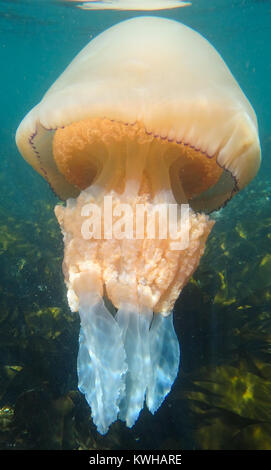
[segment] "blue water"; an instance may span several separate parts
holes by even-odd
[[[53,207],[58,201],[46,183],[21,157],[15,145],[15,132],[22,118],[34,106],[73,58],[90,39],[117,22],[143,14],[139,12],[84,11],[67,2],[36,0],[9,0],[0,2],[0,59],[1,75],[0,156],[0,224],[8,224],[8,217],[19,221],[21,233],[23,222],[35,222],[41,211],[40,201],[44,201]],[[192,0],[192,7],[151,13],[152,15],[170,18],[180,21],[198,31],[210,41],[220,53],[249,99],[257,114],[263,154],[263,164],[251,190],[247,190],[247,208],[245,196],[226,207],[224,223],[219,220],[218,231],[233,234],[228,243],[234,255],[234,263],[226,261],[229,291],[240,282],[239,291],[242,299],[242,290],[250,283],[247,276],[243,286],[239,276],[245,275],[241,268],[243,262],[253,274],[256,256],[258,265],[271,251],[270,230],[271,212],[269,203],[271,167],[270,161],[271,141],[271,47],[271,0]],[[185,415],[186,424],[182,425],[182,409],[187,406],[181,401],[176,415],[171,411],[175,404],[173,400],[169,407],[163,409],[160,416],[162,429],[168,422],[174,431],[168,442],[164,432],[151,443],[150,439],[144,440],[144,431],[150,435],[151,419],[144,429],[144,422],[130,435],[133,440],[126,443],[123,428],[116,439],[107,441],[109,448],[120,448],[131,445],[138,446],[139,434],[143,448],[178,445],[190,448],[211,448],[212,438],[207,442],[193,437],[194,428],[198,426],[197,410],[191,408],[195,415],[189,422],[189,411]],[[187,350],[192,356],[185,358],[184,373],[196,369],[191,357],[200,354],[200,363],[204,367],[205,356],[219,357],[217,367],[225,362],[225,352],[216,334],[222,320],[217,310],[210,310],[210,317],[201,321],[198,315],[199,326],[190,317],[185,326],[188,335]],[[51,277],[48,286],[40,286],[40,297],[33,293],[35,280],[31,275],[31,266],[27,272],[28,277],[16,288],[17,272],[13,264],[8,272],[7,260],[23,260],[23,250],[19,247],[19,254],[5,252],[5,268],[1,277],[5,289],[0,291],[1,295],[11,295],[15,310],[20,304],[23,290],[33,297],[33,311],[46,303],[46,288],[49,292],[48,303],[52,308],[57,299],[57,306],[61,307],[62,293],[57,297],[55,282],[62,282],[60,271]],[[264,432],[263,445],[250,438],[239,446],[250,448],[271,444],[271,416],[267,409],[269,405],[259,394],[262,421],[267,421],[270,427]],[[204,283],[207,278],[206,269],[221,271],[222,261],[215,256],[212,268],[206,262],[196,279],[199,285],[203,283],[203,296],[212,296],[216,286],[210,281]],[[231,213],[235,218],[238,211],[243,217],[241,226],[247,230],[242,252],[237,253],[234,236],[236,226],[231,221]],[[261,206],[265,224],[257,239],[248,244],[249,234],[253,232],[255,225],[245,225]],[[48,246],[45,240],[34,236],[30,229],[24,233],[42,253],[41,257],[53,257],[53,242]],[[250,307],[256,311],[260,321],[264,312],[268,317],[271,308],[267,293],[261,306],[253,298],[250,287]],[[197,327],[209,343],[207,352],[192,340]],[[220,444],[215,440],[213,446],[223,448],[223,441],[227,436],[227,425],[221,434]],[[16,389],[8,403],[12,406],[16,401]],[[260,359],[270,370],[270,359]],[[200,310],[200,296],[194,310]],[[270,388],[271,379],[270,372],[266,384]],[[245,306],[240,303],[239,312],[243,313]],[[255,243],[261,244],[261,255]],[[258,213],[254,224],[260,223]],[[180,320],[180,326],[184,327],[184,320]],[[206,323],[210,326],[208,330],[204,330]],[[257,418],[248,414],[247,419]],[[153,421],[154,425],[159,426],[159,421]],[[271,276],[271,268],[265,276]],[[266,187],[261,187],[262,181],[266,183]],[[61,245],[57,254],[61,256]],[[234,359],[229,366],[234,367]],[[255,359],[255,367],[260,367]],[[11,359],[16,362],[16,355]],[[208,262],[211,255],[207,253]],[[233,330],[240,326],[235,324]],[[215,425],[212,432],[216,433]]]

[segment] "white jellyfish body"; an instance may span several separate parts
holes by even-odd
[[[87,45],[52,86],[41,101],[24,119],[17,130],[16,141],[22,155],[49,183],[55,192],[68,203],[64,206],[56,206],[55,212],[63,234],[64,244],[63,269],[70,309],[79,312],[81,323],[77,364],[79,387],[90,405],[93,419],[99,432],[105,434],[114,420],[121,419],[130,427],[134,425],[145,402],[151,412],[155,413],[170,390],[178,372],[180,357],[180,350],[173,324],[173,309],[176,299],[198,265],[213,224],[207,213],[220,207],[255,176],[260,164],[260,147],[255,113],[221,58],[209,43],[196,32],[177,22],[161,18],[143,17],[122,22],[101,34]],[[186,212],[186,224],[182,216]]]

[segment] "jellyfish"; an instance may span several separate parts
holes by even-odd
[[[78,54],[41,100],[26,116],[17,128],[16,141],[20,153],[35,170],[47,180],[52,189],[64,203],[55,205],[55,213],[63,235],[64,249],[63,270],[69,306],[72,312],[79,312],[80,328],[77,366],[79,390],[83,393],[91,409],[92,418],[99,432],[105,434],[113,422],[120,419],[129,427],[133,426],[145,404],[154,415],[170,391],[178,373],[181,349],[173,325],[173,308],[176,300],[198,266],[214,222],[210,213],[224,205],[256,175],[261,157],[256,115],[248,100],[218,53],[199,33],[174,20],[147,16],[124,21],[99,34]]]

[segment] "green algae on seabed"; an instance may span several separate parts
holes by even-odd
[[[16,220],[2,211],[0,230],[1,293],[0,324],[1,363],[0,370],[0,449],[174,449],[180,448],[213,449],[266,449],[271,447],[271,417],[270,410],[271,374],[271,264],[270,241],[270,182],[262,177],[257,179],[244,191],[234,198],[225,209],[214,216],[217,222],[209,239],[204,257],[198,269],[178,300],[175,310],[175,326],[182,343],[182,366],[179,377],[171,395],[153,418],[144,410],[136,426],[128,432],[122,423],[114,423],[107,436],[98,436],[91,419],[89,409],[83,397],[77,390],[76,363],[79,319],[69,311],[61,269],[62,255],[62,239],[53,214],[53,205],[36,200],[40,216],[32,221]]]
[[[260,368],[257,373],[247,372],[248,364],[245,360],[236,367],[225,365],[207,368],[201,368],[199,376],[192,383],[192,387],[183,393],[191,411],[196,417],[197,424],[195,432],[195,437],[199,448],[206,449],[270,449],[271,443],[271,419],[270,404],[271,382],[260,376]]]
[[[78,321],[77,316],[72,316],[66,305],[61,269],[61,236],[53,212],[53,207],[40,202],[40,220],[34,222],[15,219],[1,211],[0,240],[1,281],[0,288],[1,299],[0,312],[0,337],[1,351],[0,374],[0,448],[7,448],[35,448],[37,441],[42,446],[39,434],[44,432],[43,420],[40,421],[40,429],[29,444],[28,440],[28,432],[24,433],[23,443],[21,437],[17,441],[18,405],[23,397],[31,392],[37,395],[41,390],[47,390],[49,395],[55,397],[68,390],[75,374],[72,348],[77,348]],[[35,417],[25,409],[25,425]],[[8,429],[10,433],[7,439]]]

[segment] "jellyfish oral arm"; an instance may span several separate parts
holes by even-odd
[[[68,199],[66,207],[56,206],[55,211],[64,236],[64,260],[63,267],[68,293],[68,299],[71,310],[79,312],[81,323],[77,366],[80,389],[91,407],[93,420],[101,434],[107,433],[111,423],[118,419],[124,420],[129,428],[133,426],[145,402],[152,413],[157,410],[170,390],[178,372],[180,357],[180,348],[173,325],[173,307],[177,297],[198,264],[204,249],[205,241],[213,224],[207,216],[189,210],[188,243],[177,250],[172,248],[172,243],[181,242],[182,231],[172,234],[168,222],[170,206],[176,207],[176,225],[181,226],[181,213],[172,190],[169,167],[176,156],[168,156],[168,148],[150,136],[138,125],[128,127],[118,123],[93,121],[80,124],[89,128],[85,159],[96,149],[96,137],[101,142],[106,134],[103,144],[108,150],[99,152],[101,161],[96,164],[98,169],[91,185],[82,191],[77,199]],[[68,159],[63,140],[68,139],[69,132],[59,128],[55,135],[54,155],[59,168],[69,176]],[[180,180],[178,195],[186,206],[187,200]],[[99,125],[108,129],[97,137]],[[95,138],[93,142],[90,138],[91,128]],[[77,158],[82,162],[83,158],[77,154]],[[72,172],[72,178],[79,177]]]
[[[94,305],[86,294],[81,296],[79,310],[81,321],[77,365],[79,390],[84,394],[88,403],[91,408],[93,420],[101,434],[105,434],[108,430],[110,425],[119,418],[124,421],[128,427],[132,427],[137,419],[145,400],[150,411],[154,414],[169,392],[178,372],[180,356],[179,343],[173,327],[173,314],[166,317],[155,315],[150,311],[140,314],[127,306],[120,308],[115,318],[107,309],[102,299]]]
[[[91,407],[93,420],[101,434],[105,434],[108,430],[110,424],[118,418],[120,401],[125,389],[125,385],[124,378],[127,371],[126,356],[122,341],[121,331],[113,317],[105,306],[102,299],[93,304],[93,298],[87,293],[82,293],[80,297],[79,312],[81,321],[81,325],[79,339],[79,347],[77,363],[78,379],[78,388],[84,394],[89,405]]]

